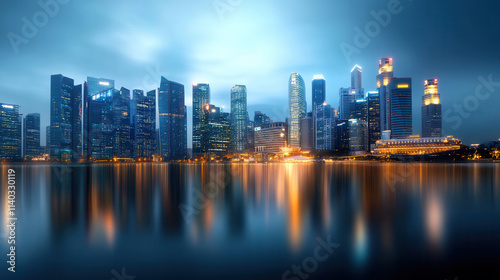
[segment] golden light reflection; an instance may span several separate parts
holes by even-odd
[[[291,244],[293,249],[298,249],[300,245],[301,241],[302,229],[302,223],[299,190],[300,192],[299,183],[299,179],[297,167],[299,165],[291,164],[286,164],[287,176],[287,183],[289,214],[289,235]]]
[[[443,207],[439,198],[434,192],[429,198],[426,205],[425,214],[425,220],[427,235],[430,241],[430,245],[435,249],[440,249],[442,245],[444,226],[444,212]]]

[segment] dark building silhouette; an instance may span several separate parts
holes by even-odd
[[[131,137],[132,139],[132,156],[136,159],[142,158],[149,159],[155,154],[156,144],[156,90],[149,91],[146,96],[142,90],[133,90],[133,98],[131,101],[131,112],[130,121],[132,129]]]
[[[206,153],[206,150],[202,150],[202,143],[201,143],[205,133],[206,133],[204,123],[204,106],[210,103],[210,88],[209,84],[203,83],[193,84],[193,108],[193,124],[192,138],[193,156],[194,156]]]
[[[24,117],[23,128],[24,133],[23,142],[24,157],[28,159],[41,155],[40,140],[40,113],[32,113],[34,114],[29,114]]]
[[[158,96],[159,120],[159,134],[160,155],[165,160],[178,160],[186,158],[187,154],[187,124],[186,109],[184,99],[184,85],[170,81],[163,77],[162,76]]]

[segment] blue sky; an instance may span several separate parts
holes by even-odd
[[[47,11],[36,1],[3,0],[0,4],[1,21],[0,60],[0,102],[19,104],[22,114],[41,112],[42,127],[49,125],[50,75],[61,74],[75,79],[75,83],[83,83],[87,76],[115,79],[116,87],[150,90],[159,86],[160,76],[184,84],[190,124],[191,118],[192,82],[207,82],[211,85],[212,103],[229,111],[231,86],[245,84],[248,90],[248,106],[251,119],[256,109],[267,113],[274,121],[283,120],[287,113],[287,84],[290,73],[299,72],[306,82],[308,109],[311,105],[311,81],[314,74],[323,74],[327,81],[327,102],[338,108],[338,89],[350,85],[350,71],[355,64],[363,66],[363,85],[366,90],[375,90],[378,61],[381,57],[394,57],[394,76],[413,78],[414,134],[421,134],[420,111],[424,79],[439,78],[444,117],[443,125],[445,134],[461,138],[467,144],[500,138],[499,112],[500,96],[500,65],[499,40],[500,22],[497,15],[500,5],[497,1],[422,1],[400,0],[379,1],[361,0],[327,1],[272,0],[123,1],[40,0],[51,5]],[[372,35],[363,47],[355,44],[357,29],[373,28],[374,15],[388,10],[391,5],[399,11],[377,29],[372,29]],[[357,47],[357,52],[347,57],[341,49],[341,43]],[[490,79],[495,82],[479,90],[481,99],[476,96],[476,89]],[[42,145],[45,141],[45,131],[42,130]],[[37,30],[28,30],[31,23]]]

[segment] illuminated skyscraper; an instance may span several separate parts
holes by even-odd
[[[193,154],[194,156],[205,153],[206,151],[202,149],[202,141],[206,126],[203,124],[205,123],[203,119],[204,115],[204,106],[210,103],[210,88],[209,84],[203,83],[193,84],[192,111],[193,109],[193,123],[192,140]]]
[[[355,89],[359,89],[363,88],[362,85],[362,69],[359,65],[355,65],[351,71],[351,88]]]
[[[300,121],[306,114],[307,105],[306,104],[306,93],[305,84],[303,78],[297,73],[292,73],[289,80],[289,110],[288,129],[289,135],[288,140],[291,148],[300,148]]]
[[[22,117],[19,113],[19,106],[10,104],[0,103],[0,160],[6,160],[10,161],[15,160],[20,160],[22,156],[21,148],[22,142],[21,138],[22,136]]]
[[[131,116],[133,152],[133,157],[137,159],[144,158],[150,158],[155,154],[156,144],[156,90],[149,91],[146,96],[142,90],[133,90],[133,98],[131,102]]]
[[[186,109],[184,99],[184,85],[170,81],[163,77],[162,76],[158,96],[159,117],[160,149],[161,156],[166,160],[177,160],[186,158],[187,154],[187,124]]]
[[[393,77],[393,62],[392,58],[382,58],[379,62],[379,73],[377,76],[377,88],[379,93],[380,103],[380,115],[381,131],[390,130],[391,125],[390,124],[391,113],[390,108],[390,97],[389,92],[387,87]]]
[[[351,118],[351,114],[352,115],[356,105],[356,100],[358,100],[364,98],[364,89],[354,89],[350,87],[348,88],[340,88],[339,95],[340,98],[339,103],[339,110],[340,118],[343,119],[347,119]]]
[[[248,120],[247,103],[247,90],[246,86],[242,85],[235,85],[231,90],[231,150],[235,152],[240,152],[244,151],[247,145],[247,124]]]
[[[74,86],[74,80],[59,74],[51,76],[51,95],[50,118],[51,131],[50,136],[50,156],[55,159],[60,160],[72,160],[76,161],[80,159],[82,151],[81,140],[81,127],[82,105],[82,89],[81,85]]]
[[[378,91],[371,91],[367,93],[368,113],[368,121],[367,119],[368,127],[368,148],[371,148],[371,144],[376,144],[376,141],[381,139],[380,120],[380,95]]]
[[[411,78],[392,78],[387,88],[388,88],[390,96],[390,122],[391,139],[404,139],[412,135],[412,82]]]
[[[33,114],[29,114],[24,117],[23,127],[24,135],[23,139],[24,155],[27,159],[37,156],[39,156],[41,152],[40,147],[40,114],[35,113]]]
[[[440,101],[440,97],[438,89],[438,79],[431,79],[424,82],[424,94],[422,104],[422,137],[442,137],[442,111]]]
[[[131,132],[130,117],[130,90],[122,87],[119,91],[115,90],[113,93],[113,100],[112,107],[115,131],[114,136],[114,156],[118,158],[132,158]]]
[[[348,121],[349,148],[350,152],[363,152],[368,150],[367,145],[367,122],[363,120],[353,119]]]
[[[314,115],[315,125],[316,130],[315,137],[315,150],[330,150],[334,149],[335,143],[336,122],[335,115],[335,110],[330,106],[325,103],[323,104],[317,105]]]
[[[213,105],[206,104],[203,108],[203,114],[205,115],[202,119],[204,123],[203,126],[205,127],[206,133],[203,133],[201,144],[201,150],[203,150],[207,156],[220,156],[226,154],[230,149],[231,144],[231,140],[230,123],[229,114],[222,112],[220,108]]]
[[[88,77],[84,85],[84,157],[88,160],[111,160],[115,151],[114,147],[115,143],[115,115],[113,111],[113,97],[115,94],[114,81],[107,79]]]
[[[326,98],[326,81],[323,76],[324,75],[316,75],[313,77],[312,86],[312,110],[314,111],[317,105],[321,105],[325,102]]]

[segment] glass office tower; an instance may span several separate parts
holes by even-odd
[[[82,99],[82,85],[74,86],[74,80],[60,74],[51,76],[51,95],[50,118],[51,133],[50,134],[50,157],[54,159],[65,161],[70,160],[76,161],[80,159],[82,154],[81,135]]]
[[[192,99],[193,121],[192,141],[193,151],[193,156],[204,154],[206,151],[202,148],[202,144],[201,142],[204,136],[202,136],[206,133],[203,119],[205,115],[204,112],[204,106],[210,103],[210,88],[209,84],[205,83],[200,83],[196,84],[193,84],[193,95]]]
[[[424,82],[424,94],[422,102],[422,137],[442,137],[442,110],[440,100],[440,95],[438,89],[438,79],[431,79]]]
[[[0,161],[9,161],[20,160],[22,157],[22,153],[21,149],[22,143],[22,118],[19,112],[19,106],[10,104],[0,103]]]
[[[244,151],[247,145],[247,124],[248,120],[247,103],[247,90],[246,86],[242,85],[235,85],[231,90],[231,150],[235,152],[240,152]]]
[[[133,90],[133,98],[131,102],[131,118],[130,118],[132,130],[131,136],[132,140],[132,154],[135,159],[151,159],[155,153],[156,141],[156,133],[155,129],[156,125],[156,90],[149,91],[146,96],[142,90]]]
[[[168,161],[185,159],[187,155],[187,122],[184,91],[184,85],[168,80],[162,75],[158,95],[159,121],[159,136],[160,154],[163,159]]]
[[[23,142],[24,158],[29,159],[41,155],[40,142],[40,113],[32,113],[34,114],[29,114],[24,117],[23,128],[24,133]]]
[[[372,145],[376,144],[376,141],[381,139],[380,118],[380,95],[378,91],[370,91],[367,93],[368,113],[368,143],[370,150]]]
[[[306,93],[305,84],[303,78],[297,73],[292,73],[289,80],[289,107],[288,130],[289,135],[288,139],[288,143],[291,148],[300,148],[300,121],[306,114],[307,105],[306,104]]]
[[[388,86],[390,97],[390,121],[391,139],[401,139],[408,138],[412,133],[412,82],[411,78],[392,78]]]

